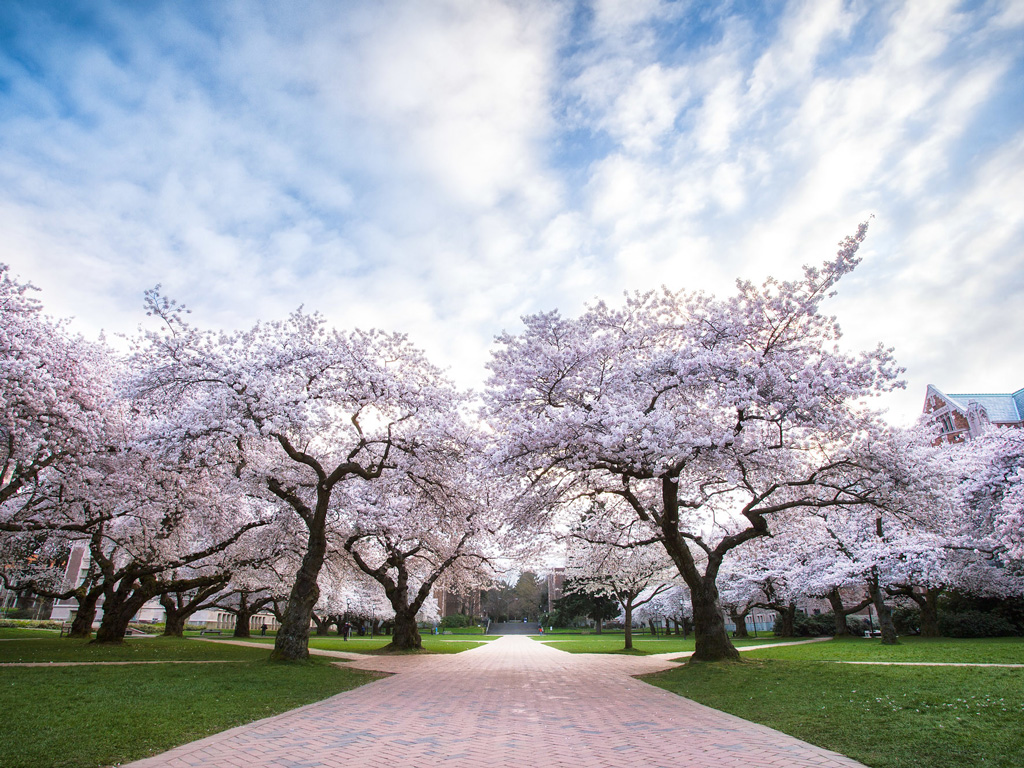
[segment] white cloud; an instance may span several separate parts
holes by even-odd
[[[1006,352],[1020,323],[1022,129],[1019,113],[991,115],[1024,65],[1014,38],[1024,25],[1018,4],[791,2],[768,20],[695,4],[602,0],[582,10],[567,3],[452,0],[424,3],[399,1],[291,6],[241,4],[210,7],[194,19],[178,7],[98,6],[104,34],[66,27],[26,8],[11,18],[39,69],[32,77],[1,55],[0,73],[12,86],[0,130],[0,259],[43,287],[51,312],[77,315],[84,329],[130,330],[138,319],[142,290],[158,282],[195,308],[197,321],[234,326],[281,315],[302,303],[342,324],[405,330],[466,384],[479,384],[492,335],[525,313],[557,307],[570,314],[595,295],[615,301],[623,290],[668,285],[728,292],[735,276],[795,275],[801,263],[821,261],[871,210],[877,213],[861,265],[833,303],[853,347],[892,342],[910,371],[911,390],[892,402],[914,411],[929,380],[947,389],[978,389],[959,375],[1019,387],[1019,357]]]

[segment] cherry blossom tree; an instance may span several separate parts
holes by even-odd
[[[103,448],[107,425],[105,417],[112,379],[108,355],[101,345],[88,343],[70,334],[66,324],[44,316],[41,303],[32,295],[34,288],[11,277],[8,266],[0,263],[0,361],[4,367],[0,382],[0,531],[17,531],[33,525],[25,519],[35,514],[36,488],[46,471]]]
[[[283,321],[258,324],[245,333],[221,334],[197,329],[186,322],[184,308],[152,291],[147,295],[147,312],[162,321],[162,328],[143,334],[132,360],[137,372],[136,395],[152,400],[169,418],[161,431],[178,439],[236,444],[246,473],[303,522],[306,530],[302,559],[294,580],[273,654],[276,659],[306,659],[311,615],[319,597],[318,578],[326,556],[333,494],[341,486],[371,485],[394,469],[397,455],[415,451],[423,424],[453,414],[461,399],[449,382],[403,336],[376,331],[344,333],[329,327],[321,316],[296,312]]]
[[[463,583],[483,583],[491,576],[490,565],[500,524],[495,514],[501,510],[501,493],[492,493],[493,485],[479,471],[480,462],[470,454],[474,440],[458,422],[448,422],[425,434],[419,455],[408,460],[402,470],[375,484],[351,485],[339,499],[346,512],[344,547],[358,568],[380,584],[394,612],[394,634],[388,650],[413,650],[422,648],[416,617],[428,605],[434,585],[443,577]]]
[[[659,593],[639,607],[634,612],[634,616],[637,620],[648,622],[654,635],[656,626],[655,621],[664,621],[666,633],[671,633],[671,624],[675,624],[675,635],[687,636],[692,627],[692,608],[688,591],[683,583],[674,583],[666,590]]]
[[[119,457],[119,471],[103,478],[105,502],[116,511],[97,527],[97,534],[90,538],[90,555],[98,570],[97,582],[102,586],[103,615],[96,637],[96,642],[120,642],[132,617],[148,600],[170,592],[186,592],[224,586],[230,579],[232,569],[262,563],[269,553],[255,531],[273,522],[275,512],[266,502],[237,493],[230,474],[215,468],[163,463],[136,446]],[[83,499],[82,504],[96,505],[95,487],[92,495]]]
[[[1024,429],[1006,429],[992,428],[978,438],[961,444],[946,447],[952,465],[951,471],[958,481],[958,496],[975,536],[975,547],[1020,570],[1024,569]]]
[[[567,505],[585,496],[621,498],[654,531],[689,587],[694,611],[697,662],[740,658],[726,636],[716,581],[725,555],[748,540],[769,534],[771,517],[783,512],[875,503],[891,484],[867,450],[885,426],[864,404],[867,398],[901,385],[890,351],[880,348],[856,356],[845,353],[834,344],[840,333],[834,320],[819,313],[820,304],[859,261],[855,254],[867,231],[863,224],[856,235],[842,242],[837,257],[819,269],[806,267],[802,280],[780,282],[770,279],[760,288],[740,280],[735,295],[727,299],[667,290],[628,296],[620,309],[598,302],[573,320],[552,312],[528,316],[521,335],[502,334],[491,360],[486,416],[500,443],[495,458],[518,467],[534,486],[547,488]],[[724,518],[742,524],[731,533],[715,523]]]
[[[636,531],[621,515],[600,515],[590,517],[574,531],[568,546],[565,576],[585,591],[609,596],[617,602],[622,611],[624,624],[624,650],[633,650],[632,630],[635,611],[671,588],[677,576],[663,547],[650,544],[638,544],[635,539]]]
[[[207,583],[187,589],[174,589],[158,595],[158,599],[165,612],[165,627],[163,635],[170,637],[182,637],[189,618],[196,613],[216,606],[218,596],[222,594],[231,577],[230,573],[222,573]]]

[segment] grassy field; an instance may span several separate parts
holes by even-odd
[[[1024,638],[1003,638],[965,639],[901,637],[898,645],[886,646],[876,639],[850,638],[806,645],[749,652],[749,658],[764,658],[800,660],[918,662],[1003,663],[1024,663]]]
[[[745,663],[688,666],[644,678],[649,682],[712,707],[761,723],[853,758],[875,768],[952,768],[960,766],[1014,768],[1024,765],[1024,669],[952,667],[869,666],[828,663],[837,660],[931,662],[1024,663],[1024,642],[1019,638],[960,640],[904,638],[898,647],[884,647],[876,640],[854,639],[744,652]]]
[[[249,660],[265,658],[267,654],[260,649],[249,649],[239,646],[157,637],[149,639],[131,638],[118,645],[94,645],[85,640],[51,637],[19,641],[0,642],[0,662],[132,661],[171,660]]]
[[[0,639],[22,639],[34,637],[43,638],[55,638],[59,637],[59,631],[40,629],[28,629],[4,627],[0,627]]]
[[[531,635],[532,639],[540,641],[552,647],[572,653],[623,653],[624,639],[622,633],[614,634],[604,633],[584,636],[568,635],[555,638],[546,633],[542,635]],[[633,637],[634,654],[641,655],[675,652],[686,652],[694,650],[694,641],[692,635],[687,640],[677,636],[663,637]],[[780,642],[780,638],[767,637],[758,639],[733,640],[734,644],[738,647]]]
[[[248,722],[311,703],[376,679],[375,674],[340,668],[320,659],[300,664],[268,663],[264,649],[160,638],[127,641],[124,646],[98,648],[78,641],[30,639],[0,643],[5,662],[17,659],[48,661],[91,660],[225,660],[235,662],[222,664],[0,668],[0,709],[6,716],[4,738],[0,740],[0,764],[6,768],[92,768],[134,760]]]

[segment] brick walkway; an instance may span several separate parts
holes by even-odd
[[[131,768],[345,768],[364,765],[389,765],[398,768],[426,767],[443,761],[447,768],[617,768],[621,766],[652,768],[852,768],[861,764],[772,730],[708,708],[631,678],[635,675],[672,667],[666,660],[622,655],[571,655],[522,637],[506,637],[462,654],[359,658],[350,666],[396,673],[392,676],[308,706],[179,747],[161,755],[129,764]]]

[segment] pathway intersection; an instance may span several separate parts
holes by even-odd
[[[675,667],[665,658],[602,654],[568,654],[521,636],[506,636],[470,651],[452,655],[376,656],[334,653],[354,659],[349,666],[395,674],[317,703],[209,737],[131,764],[129,768],[348,768],[358,765],[384,765],[407,768],[445,763],[446,768],[582,768],[856,768],[860,763],[761,726],[709,708],[638,681],[631,676]]]

